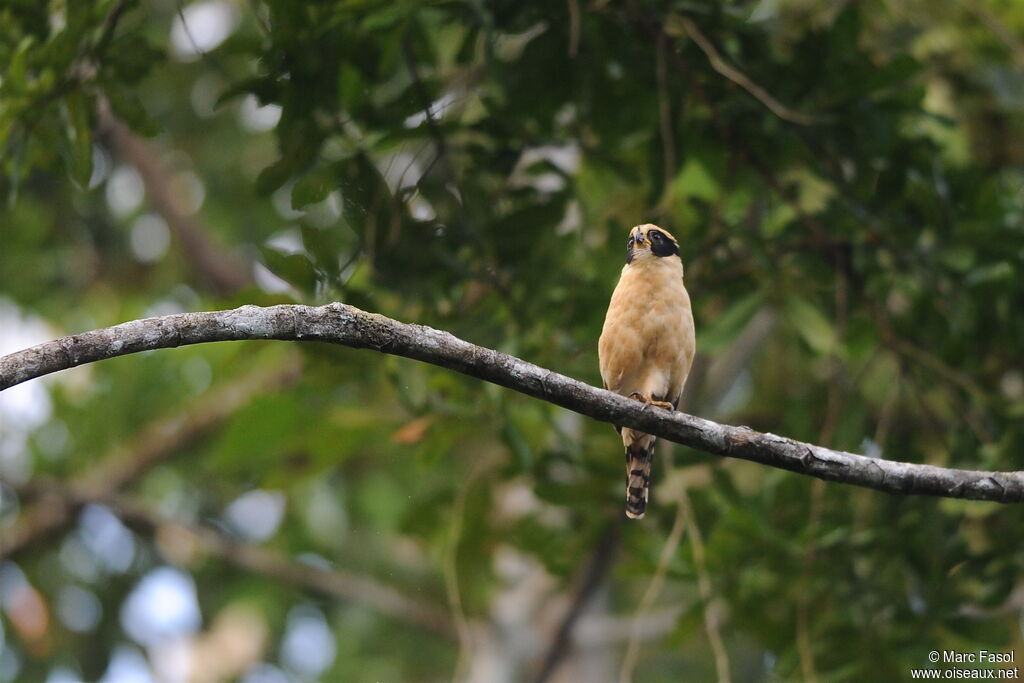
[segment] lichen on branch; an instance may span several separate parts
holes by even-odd
[[[1024,472],[989,472],[954,469],[874,458],[838,451],[739,426],[724,425],[681,412],[672,412],[634,401],[500,352],[466,342],[445,331],[401,322],[337,302],[322,306],[283,305],[268,307],[245,306],[232,310],[176,314],[128,322],[47,342],[0,358],[0,391],[34,378],[87,363],[148,350],[211,342],[267,339],[293,341],[318,341],[402,356],[437,365],[532,396],[595,419],[638,429],[710,454],[743,459],[831,481],[871,488],[895,494],[915,494],[1011,503],[1024,501]]]

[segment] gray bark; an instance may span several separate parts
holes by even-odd
[[[141,351],[210,342],[264,339],[327,342],[402,356],[441,366],[524,393],[601,421],[630,427],[715,455],[738,458],[831,481],[867,487],[895,494],[917,494],[1011,503],[1024,501],[1024,472],[990,472],[961,470],[872,458],[826,448],[743,427],[724,425],[680,412],[670,412],[602,390],[503,353],[469,343],[446,332],[423,326],[403,323],[337,302],[319,307],[284,305],[270,307],[244,306],[235,310],[178,314],[133,321],[48,342],[0,358],[0,390],[43,375],[84,364]]]

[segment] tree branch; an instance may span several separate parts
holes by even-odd
[[[215,429],[255,395],[290,385],[300,376],[300,365],[294,361],[288,361],[284,366],[262,367],[211,391],[186,410],[169,417],[154,421],[141,430],[130,444],[116,449],[65,485],[79,497],[100,498],[112,495],[182,449],[186,445]],[[48,487],[39,491],[39,500],[21,512],[17,523],[0,536],[0,561],[12,557],[34,543],[55,533],[73,521],[74,510],[68,497],[51,495]]]
[[[357,348],[366,348],[435,364],[524,393],[598,420],[633,428],[712,454],[738,458],[831,481],[857,485],[896,494],[918,494],[1008,503],[1024,501],[1024,472],[988,472],[953,469],[872,458],[813,445],[743,427],[724,425],[680,412],[669,412],[589,385],[500,352],[470,344],[446,332],[414,324],[406,324],[337,302],[319,307],[284,305],[270,307],[244,306],[235,310],[178,314],[140,320],[47,342],[0,358],[0,390],[43,375],[87,363],[146,350],[210,342],[265,339],[326,342]]]
[[[573,630],[592,596],[601,586],[609,568],[617,553],[621,530],[622,516],[617,516],[600,537],[582,574],[570,607],[564,616],[546,653],[539,670],[533,679],[534,683],[544,683],[550,679],[563,659],[568,655],[573,645]]]
[[[107,135],[118,157],[135,168],[144,183],[147,197],[154,210],[162,216],[187,258],[188,263],[205,286],[218,296],[229,296],[253,284],[253,278],[246,264],[233,253],[217,244],[210,237],[212,231],[200,220],[188,212],[172,190],[170,173],[151,144],[135,134],[113,114],[107,101],[101,97],[99,109],[99,130]]]
[[[694,40],[707,57],[713,69],[720,74],[745,90],[779,118],[792,123],[806,126],[829,121],[827,117],[810,115],[793,110],[779,102],[773,95],[742,72],[731,65],[724,59],[712,43],[689,18],[679,15],[671,15],[667,22],[667,31],[672,35],[684,33]]]
[[[36,499],[22,512],[16,525],[0,535],[0,561],[13,557],[72,523],[79,509],[90,502],[108,506],[123,522],[159,538],[162,532],[173,532],[179,544],[212,556],[241,569],[279,580],[319,594],[366,604],[387,615],[453,639],[453,623],[443,608],[415,597],[405,595],[374,579],[334,568],[328,569],[298,563],[281,553],[265,548],[242,543],[207,525],[186,524],[160,514],[117,492],[192,442],[215,428],[256,395],[286,387],[298,379],[302,367],[295,357],[280,364],[256,368],[240,378],[212,390],[184,411],[145,426],[130,445],[120,447],[66,483],[44,480],[22,484],[0,479],[22,497]]]
[[[94,492],[53,482],[34,486],[46,501],[58,501],[65,510],[76,511],[90,502],[107,506],[125,523],[155,536],[173,533],[176,541],[193,552],[209,555],[241,569],[323,595],[368,605],[380,612],[396,619],[428,630],[450,639],[454,637],[454,628],[446,611],[439,606],[414,596],[406,595],[387,585],[370,578],[335,568],[325,568],[296,562],[285,555],[267,548],[240,542],[208,526],[183,523],[155,512],[128,497],[114,493]]]

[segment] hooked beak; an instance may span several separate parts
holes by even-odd
[[[643,245],[644,241],[644,237],[641,233],[634,236],[631,235],[627,243],[627,247],[626,262],[627,264],[631,263],[634,257],[634,249],[639,246]]]

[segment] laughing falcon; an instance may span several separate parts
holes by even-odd
[[[611,299],[599,342],[599,361],[604,387],[619,394],[670,409],[675,409],[695,356],[695,332],[689,296],[683,282],[683,268],[677,240],[668,231],[651,224],[635,226],[629,233],[625,265]],[[619,428],[625,448],[627,468],[626,515],[637,520],[644,516],[648,499],[652,458],[656,437],[628,428]]]

